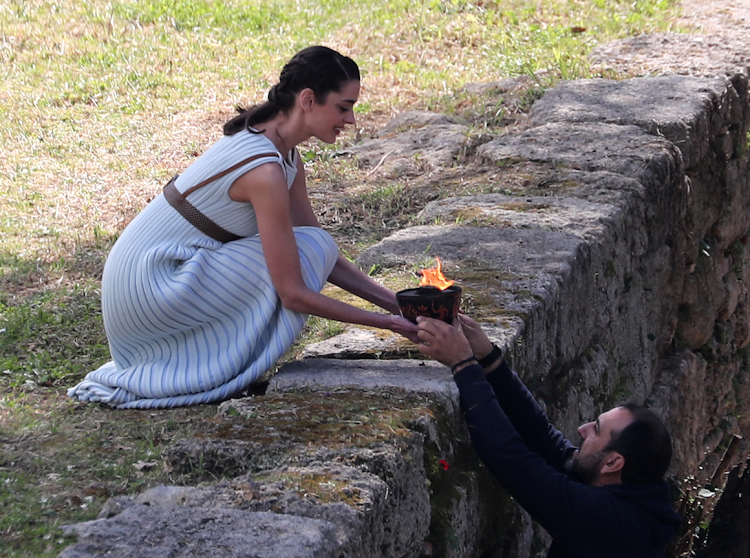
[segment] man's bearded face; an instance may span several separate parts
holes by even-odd
[[[590,455],[584,455],[576,454],[566,465],[566,471],[571,478],[577,482],[590,486],[594,484],[598,477],[605,457],[605,452],[597,452]]]

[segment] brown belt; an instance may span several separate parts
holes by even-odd
[[[243,238],[228,231],[206,216],[186,199],[187,195],[205,185],[254,160],[265,157],[271,157],[278,158],[278,153],[264,153],[250,157],[196,185],[182,193],[177,190],[175,184],[178,174],[168,182],[163,191],[165,198],[172,207],[184,218],[197,229],[211,238],[220,242],[225,243]]]

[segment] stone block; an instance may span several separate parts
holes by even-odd
[[[88,558],[108,556],[127,558],[170,558],[174,556],[244,558],[252,555],[267,558],[326,558],[339,555],[341,548],[336,536],[336,526],[324,520],[263,512],[250,512],[234,509],[208,508],[190,508],[178,506],[151,506],[137,503],[110,519],[80,524],[70,532],[78,535],[79,541],[62,552],[58,558]]]
[[[620,81],[597,79],[588,79],[565,82],[546,93],[532,108],[530,118],[535,124],[600,122],[624,126],[634,125],[653,135],[663,136],[680,149],[686,168],[690,168],[704,157],[709,143],[719,131],[712,129],[710,119],[713,106],[719,98],[725,96],[729,85],[725,79],[675,75],[664,75]]]

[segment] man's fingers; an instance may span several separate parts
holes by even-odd
[[[426,327],[422,327],[420,323],[420,327],[417,333],[417,335],[421,338],[430,338],[435,337],[435,332],[430,329]]]
[[[417,318],[418,326],[421,329],[427,330],[435,334],[436,334],[440,331],[452,326],[440,320],[432,318],[420,316]]]

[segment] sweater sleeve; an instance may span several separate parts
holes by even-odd
[[[542,456],[551,467],[563,472],[565,463],[572,455],[577,448],[572,444],[552,425],[547,416],[536,400],[516,374],[510,368],[504,359],[499,368],[486,376],[500,406],[521,438],[528,449]]]
[[[493,378],[492,387],[478,364],[460,370],[454,377],[459,389],[461,405],[474,446],[485,464],[523,508],[550,533],[555,540],[577,546],[592,529],[599,529],[602,533],[611,532],[616,504],[605,492],[573,481],[563,472],[549,463],[543,456],[530,449],[525,442],[527,438],[531,446],[542,447],[545,452],[557,455],[553,461],[560,461],[560,456],[572,453],[574,449],[559,432],[552,428],[538,405],[532,404],[533,398],[514,374],[505,369],[499,373],[506,378]],[[509,406],[524,434],[523,439],[495,396],[495,389],[502,392],[504,400],[517,397],[521,400]],[[534,440],[533,436],[539,436],[542,440]],[[527,418],[529,424],[522,424]]]

